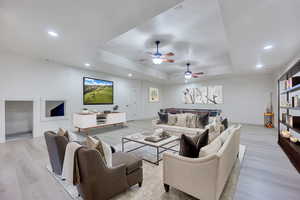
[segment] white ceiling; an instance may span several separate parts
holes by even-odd
[[[300,0],[243,0],[166,0],[162,1],[156,0],[88,0],[54,0],[50,1],[42,0],[0,0],[0,48],[24,55],[52,60],[56,62],[72,66],[83,67],[85,62],[91,63],[91,70],[102,71],[126,77],[128,73],[133,73],[136,78],[165,82],[176,81],[183,81],[184,64],[190,60],[194,72],[202,71],[206,74],[204,78],[212,78],[217,76],[256,73],[270,73],[282,66],[300,53],[300,12]],[[148,59],[147,51],[154,51],[154,40],[162,40],[161,51],[166,52],[173,51],[176,63],[170,64],[154,65],[149,61],[140,62],[140,59]],[[47,35],[47,30],[55,30],[59,33],[59,38],[52,38]],[[274,45],[273,49],[266,51],[262,49],[267,45]],[[265,65],[262,69],[255,68],[258,63]]]

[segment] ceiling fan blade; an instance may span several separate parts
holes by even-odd
[[[147,59],[139,59],[138,61],[141,62],[145,62],[149,60]]]
[[[192,73],[192,77],[194,78],[198,78],[205,73],[201,72],[197,72],[199,73]]]
[[[205,73],[203,72],[200,72],[196,73],[192,73],[195,75],[203,75]]]
[[[176,55],[172,52],[168,52],[170,53],[163,54],[163,56],[170,57]]]
[[[163,62],[172,63],[174,63],[176,61],[172,59],[163,59]]]

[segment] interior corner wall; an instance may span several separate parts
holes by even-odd
[[[149,103],[148,98],[148,93],[149,87],[157,87],[161,92],[163,87],[159,84],[146,81],[137,80],[115,76],[103,73],[75,68],[22,56],[2,52],[0,55],[0,101],[7,99],[35,99],[37,107],[34,113],[34,115],[37,120],[35,124],[37,133],[36,136],[42,135],[45,130],[55,130],[61,127],[68,128],[72,128],[72,113],[81,111],[84,108],[101,111],[106,110],[112,110],[113,106],[119,104],[119,111],[132,112],[130,108],[130,94],[129,90],[134,89],[138,92],[136,101],[137,107],[136,114],[136,119],[149,118],[154,117],[157,110],[162,107],[162,102],[156,103]],[[83,90],[82,86],[83,78],[85,76],[101,79],[114,81],[114,105],[87,105],[83,105]],[[54,120],[48,121],[42,120],[40,104],[41,99],[58,99],[67,100],[70,110],[66,120]],[[4,134],[1,127],[0,136]],[[3,122],[0,118],[1,125]]]
[[[259,125],[263,125],[264,121],[264,113],[270,101],[270,91],[276,96],[276,86],[274,83],[274,76],[270,75],[251,75],[247,76],[243,76],[202,81],[185,84],[173,85],[166,85],[164,88],[164,100],[163,107],[166,108],[170,107],[187,108],[196,108],[221,109],[224,116],[228,117],[229,121],[237,123],[242,123]],[[212,104],[183,104],[183,91],[187,88],[194,88],[202,86],[213,86],[216,85],[223,85],[223,104],[216,105]],[[273,100],[273,109],[276,109],[275,105]]]

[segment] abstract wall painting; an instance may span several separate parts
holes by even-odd
[[[218,85],[220,86],[208,86],[208,93],[207,98],[208,104],[222,104],[223,102],[222,86]]]
[[[222,104],[223,102],[223,96],[222,91],[223,87],[221,86],[211,86],[207,87],[191,88],[186,88],[183,92],[183,102],[186,104]]]

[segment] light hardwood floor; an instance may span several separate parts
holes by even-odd
[[[292,166],[277,144],[276,136],[277,134],[275,129],[266,129],[260,126],[243,125],[241,139],[241,143],[247,146],[247,148],[236,193],[236,200],[296,200],[300,199],[300,176]],[[44,165],[49,164],[45,143],[43,138],[36,138],[24,140],[8,142],[5,144],[0,144],[0,200],[72,200],[69,196],[49,174]],[[151,121],[147,120],[131,122],[128,126],[134,126],[141,129],[151,129]],[[113,144],[118,144],[121,139],[112,136],[108,133],[104,133]]]

